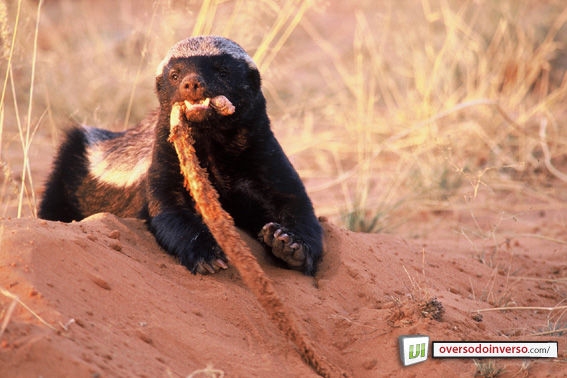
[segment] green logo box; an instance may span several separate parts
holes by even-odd
[[[400,356],[403,366],[407,366],[426,361],[428,356],[429,348],[429,336],[421,335],[405,335],[399,337]]]

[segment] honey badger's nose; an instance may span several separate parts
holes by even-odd
[[[179,90],[184,99],[191,100],[199,100],[204,98],[204,93],[206,89],[204,80],[200,75],[196,74],[189,74],[183,78],[180,84]]]

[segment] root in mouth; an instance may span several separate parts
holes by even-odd
[[[220,95],[213,98],[207,98],[198,102],[192,103],[186,100],[184,103],[186,108],[185,113],[189,115],[191,113],[197,110],[205,110],[211,108],[218,114],[222,116],[227,116],[233,114],[236,110],[234,106],[226,96]]]
[[[221,207],[218,194],[209,181],[207,172],[200,166],[194,148],[194,141],[189,127],[181,116],[187,109],[185,103],[175,103],[172,109],[169,141],[174,144],[179,158],[181,170],[184,177],[184,185],[191,194],[196,203],[196,207],[210,231],[233,265],[237,268],[244,283],[251,290],[277,326],[296,347],[302,358],[312,366],[319,375],[330,378],[339,377],[348,378],[348,374],[327,360],[320,352],[309,338],[306,332],[299,327],[296,318],[291,310],[287,308],[277,295],[271,281],[265,274],[256,259],[241,238],[236,229],[232,217]],[[218,96],[211,100],[211,105],[221,116],[234,113],[234,107],[226,97]]]

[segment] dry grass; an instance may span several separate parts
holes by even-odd
[[[220,370],[221,369],[216,369],[211,365],[207,365],[207,367],[203,369],[199,369],[194,371],[185,378],[196,378],[200,377],[217,378],[223,378],[225,375],[224,371]]]
[[[477,376],[487,378],[494,378],[506,372],[505,367],[501,365],[493,360],[478,360],[474,359],[473,362],[476,368],[474,376]]]
[[[26,310],[30,313],[38,320],[43,324],[57,333],[57,329],[45,320],[28,306],[20,300],[20,298],[7,290],[0,287],[0,294],[12,300],[9,306],[8,305],[6,310],[2,309],[4,310],[0,313],[0,318],[2,321],[0,328],[0,337],[2,336],[5,330],[11,319],[13,313],[17,305],[20,304]]]
[[[22,0],[0,6],[2,92],[0,119],[0,159],[2,166],[0,190],[0,216],[34,216],[39,185],[45,179],[48,157],[60,140],[61,131],[76,121],[119,130],[134,124],[157,104],[153,91],[154,69],[171,45],[191,34],[218,34],[230,37],[245,47],[261,67],[274,130],[305,182],[319,214],[344,222],[351,228],[368,232],[391,231],[421,212],[488,206],[474,199],[480,193],[518,193],[539,202],[540,208],[564,206],[565,195],[549,184],[550,180],[564,180],[567,172],[567,135],[565,102],[567,98],[567,54],[562,47],[567,41],[567,12],[561,0],[545,2],[531,1],[464,2],[449,0],[424,0],[420,3],[387,1],[378,5],[360,0],[348,3],[289,0],[281,2],[266,0],[207,1],[188,5],[167,1],[50,1],[39,7],[36,1]]]

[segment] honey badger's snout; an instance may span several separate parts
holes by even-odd
[[[180,96],[185,105],[185,115],[188,121],[193,122],[202,122],[207,119],[213,114],[224,116],[232,115],[235,111],[235,107],[225,95],[218,95],[212,98],[207,88],[206,83],[202,76],[197,73],[189,73],[179,82],[178,91]]]
[[[184,100],[186,100],[192,103],[199,102],[205,99],[206,85],[204,79],[198,74],[194,73],[190,73],[183,78],[179,86],[179,92]]]
[[[212,115],[213,111],[210,105],[210,94],[207,93],[207,88],[206,83],[203,77],[197,73],[192,72],[188,74],[181,79],[178,86],[179,95],[186,106],[186,110],[185,114],[188,121],[193,122],[202,122],[209,118]]]

